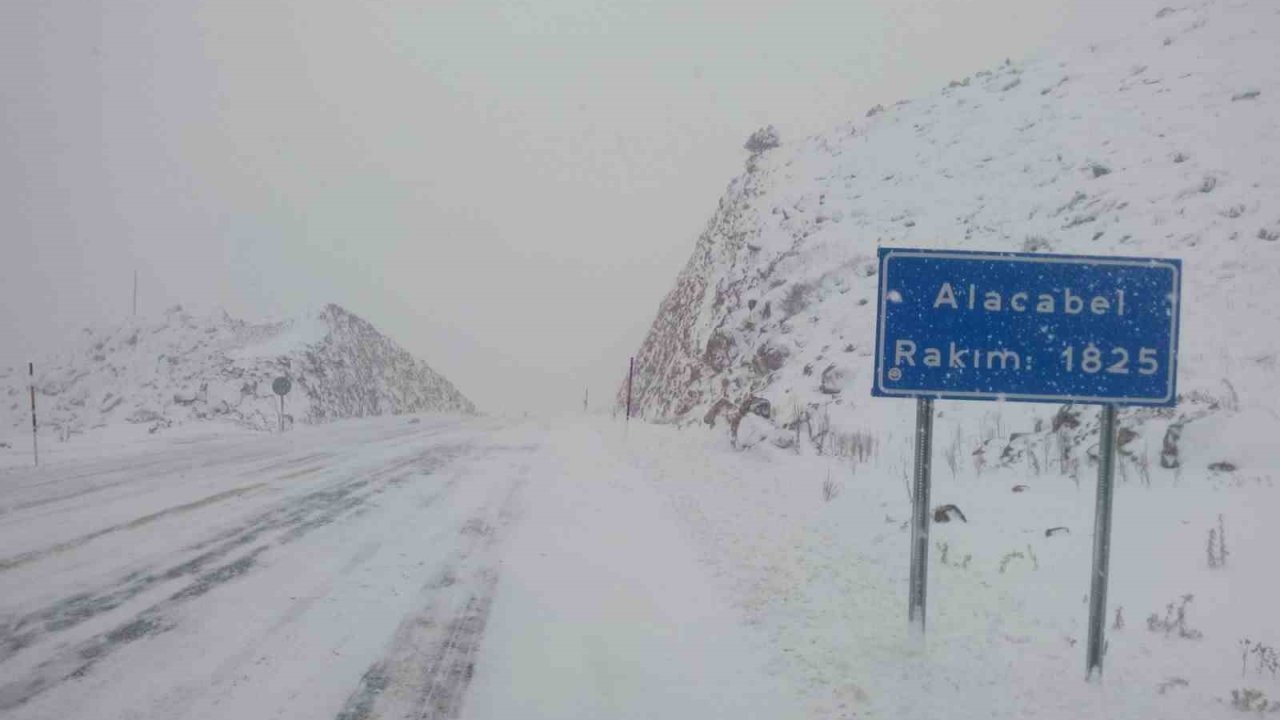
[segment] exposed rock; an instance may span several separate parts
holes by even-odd
[[[744,144],[744,148],[753,154],[758,154],[777,147],[780,145],[779,133],[773,125],[769,125],[755,131]]]
[[[1081,412],[1072,405],[1064,405],[1059,408],[1052,421],[1051,427],[1054,432],[1058,432],[1060,429],[1065,428],[1071,430],[1078,428],[1080,424],[1079,416]]]
[[[967,519],[960,509],[955,504],[947,504],[936,507],[933,512],[933,521],[936,523],[947,523],[957,519],[967,523]]]
[[[853,377],[853,371],[848,367],[835,364],[829,364],[822,373],[819,389],[821,393],[832,395],[841,393]]]
[[[703,359],[711,368],[715,372],[720,372],[727,369],[732,360],[731,351],[734,343],[732,337],[720,332],[714,332],[707,341]]]
[[[753,368],[760,374],[765,374],[782,368],[791,353],[790,348],[778,341],[771,339],[758,348],[753,361]]]
[[[703,422],[710,426],[716,427],[717,421],[723,419],[730,423],[734,422],[734,417],[737,413],[737,408],[734,403],[726,398],[720,398],[707,412],[703,418]]]
[[[1117,443],[1119,447],[1124,447],[1138,437],[1138,433],[1129,427],[1121,426],[1117,432]]]
[[[1178,444],[1182,434],[1183,426],[1181,423],[1173,423],[1167,428],[1162,444],[1162,448],[1160,458],[1160,466],[1166,469],[1174,469],[1180,467],[1179,448]]]
[[[767,420],[771,420],[773,416],[773,411],[771,403],[767,399],[760,397],[752,396],[742,403],[739,414],[743,416],[747,414],[752,414]]]
[[[780,308],[786,318],[794,317],[810,305],[810,297],[813,291],[812,287],[805,283],[794,283],[788,290],[781,303]]]
[[[755,414],[747,414],[741,418],[735,429],[733,439],[735,447],[742,449],[747,449],[770,440],[776,433],[774,426],[767,420]]]
[[[143,408],[139,408],[126,417],[126,421],[131,423],[140,424],[154,422],[162,419],[161,415],[153,410]]]

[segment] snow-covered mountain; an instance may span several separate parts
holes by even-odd
[[[333,304],[295,319],[255,324],[231,318],[224,313],[200,317],[175,306],[156,323],[137,319],[109,329],[86,329],[77,349],[49,363],[37,363],[35,382],[40,424],[62,438],[112,425],[130,423],[154,431],[193,421],[225,421],[260,430],[277,426],[278,400],[271,388],[273,379],[287,375],[293,383],[285,402],[286,418],[307,424],[344,418],[428,411],[474,413],[474,406],[447,380],[362,319]],[[6,435],[30,427],[27,372],[25,368],[0,368],[0,406]]]
[[[1112,29],[1110,41],[1047,50],[1035,57],[956,79],[932,96],[871,109],[855,121],[814,137],[778,144],[764,131],[753,136],[745,173],[732,181],[636,355],[635,404],[647,419],[695,423],[728,408],[736,416],[749,404],[772,421],[775,442],[785,444],[799,416],[807,415],[810,435],[820,425],[853,430],[911,410],[911,403],[870,398],[879,246],[1177,257],[1185,263],[1178,411],[1130,411],[1124,417],[1159,452],[1191,422],[1222,409],[1258,413],[1274,425],[1280,405],[1274,396],[1280,342],[1280,7],[1269,0],[1215,0],[1170,8],[1153,4],[1137,27]],[[1018,429],[1087,433],[1097,424],[1071,416]],[[947,403],[948,412],[978,414],[992,405]],[[1056,406],[1011,410],[1056,418]]]

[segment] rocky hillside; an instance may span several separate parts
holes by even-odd
[[[428,411],[474,413],[474,407],[452,384],[364,320],[333,304],[296,319],[259,325],[220,314],[200,318],[175,306],[157,322],[133,321],[111,329],[86,329],[76,351],[48,363],[37,363],[36,385],[41,427],[63,439],[118,423],[135,424],[155,432],[175,425],[197,421],[223,421],[257,429],[276,428],[278,402],[270,387],[274,378],[284,375],[292,379],[292,390],[286,400],[287,421],[317,423],[343,418]],[[0,409],[7,435],[30,430],[27,368],[0,370]]]
[[[667,422],[713,421],[724,409],[733,418],[753,408],[753,433],[785,445],[804,433],[822,444],[827,429],[851,431],[906,417],[911,403],[870,398],[879,246],[1178,257],[1185,268],[1179,387],[1182,401],[1177,411],[1126,411],[1125,420],[1147,450],[1176,465],[1177,440],[1186,424],[1218,410],[1257,414],[1274,426],[1280,404],[1273,399],[1280,339],[1280,78],[1280,7],[1268,0],[1214,0],[1171,8],[1152,5],[1143,22],[1097,44],[1054,48],[1036,57],[955,79],[932,96],[862,111],[857,120],[819,136],[778,143],[766,131],[751,137],[746,172],[732,181],[637,354],[636,405],[645,418]],[[945,403],[943,412],[975,419],[970,427],[1006,421],[1029,433],[1089,434],[1093,413],[1042,406],[1019,406],[1002,419],[979,420],[994,410],[989,403]],[[1005,431],[1001,456],[1017,458],[1020,450]]]

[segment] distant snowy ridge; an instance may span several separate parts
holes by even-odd
[[[293,385],[284,405],[288,419],[309,424],[345,418],[432,411],[473,414],[476,408],[447,380],[362,319],[332,303],[296,319],[256,324],[231,318],[223,312],[200,318],[175,306],[157,322],[132,320],[110,329],[86,329],[78,349],[50,363],[37,363],[36,384],[40,426],[63,438],[120,423],[140,424],[153,432],[176,425],[199,421],[222,421],[256,429],[273,428],[278,422],[278,400],[270,388],[274,378],[288,375]],[[29,427],[28,379],[24,369],[0,369],[0,399],[6,434]]]
[[[1274,395],[1280,346],[1280,80],[1280,7],[1268,0],[1214,0],[1171,9],[1152,3],[1142,22],[1105,43],[1055,50],[956,80],[932,96],[873,109],[857,121],[800,141],[751,145],[746,172],[732,181],[637,353],[633,403],[647,419],[679,423],[713,420],[726,408],[736,418],[749,406],[775,427],[752,430],[785,445],[801,414],[811,437],[821,437],[820,423],[847,429],[883,425],[884,413],[910,413],[910,402],[870,399],[879,246],[1171,257],[1184,260],[1179,409],[1126,412],[1130,425],[1152,425],[1151,454],[1171,435],[1175,446],[1183,425],[1220,410],[1259,413],[1274,425],[1280,405]],[[1092,432],[1092,415],[1067,414],[1042,431]],[[991,405],[947,403],[947,412],[984,413]],[[1051,418],[1057,407],[1009,410]]]

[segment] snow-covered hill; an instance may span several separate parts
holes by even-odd
[[[646,418],[670,422],[698,422],[728,407],[734,416],[751,401],[773,428],[752,417],[751,435],[787,444],[797,424],[822,443],[824,427],[847,431],[885,423],[886,414],[907,422],[912,403],[869,398],[876,305],[877,246],[921,247],[1178,257],[1185,263],[1178,411],[1126,411],[1125,423],[1139,432],[1130,456],[1167,451],[1166,466],[1173,468],[1183,427],[1225,409],[1240,413],[1248,427],[1277,425],[1276,381],[1280,342],[1280,77],[1280,7],[1269,0],[1215,0],[1170,8],[1153,4],[1137,27],[1109,29],[1111,41],[1051,49],[1034,58],[957,79],[932,96],[872,109],[857,120],[825,134],[771,147],[771,142],[751,142],[746,172],[731,183],[636,356],[635,403]],[[1043,435],[1056,431],[1078,440],[1095,428],[1092,412],[1056,419],[1057,407],[1019,407],[987,422]],[[944,412],[974,419],[972,436],[992,405],[947,403]],[[1003,459],[1016,458],[1026,438],[1004,445]],[[1213,432],[1215,442],[1231,440],[1222,428]]]
[[[194,421],[224,421],[259,430],[277,426],[278,401],[271,388],[274,377],[289,376],[294,386],[286,399],[286,418],[310,424],[344,418],[429,411],[474,413],[474,406],[448,381],[362,319],[333,304],[295,319],[253,325],[222,313],[200,318],[175,306],[156,323],[137,319],[109,329],[86,329],[77,350],[50,363],[37,363],[35,381],[41,428],[62,439],[109,426],[130,424],[154,431]],[[0,369],[0,409],[4,436],[30,431],[28,379],[25,367]]]

